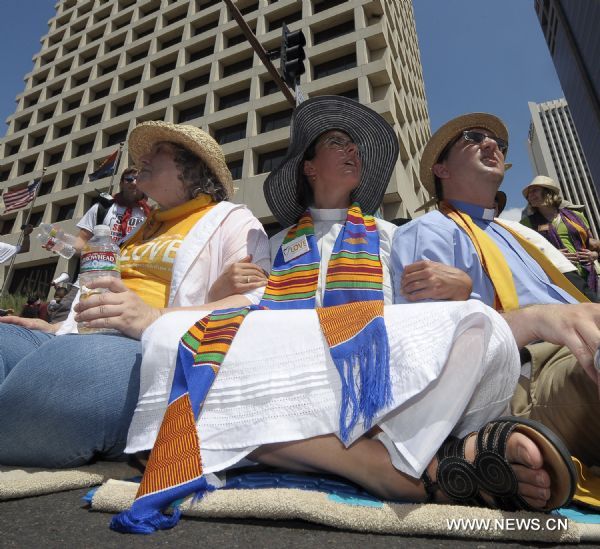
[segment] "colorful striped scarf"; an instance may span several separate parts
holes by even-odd
[[[131,508],[113,518],[111,528],[120,532],[147,533],[172,527],[178,522],[180,514],[176,508],[170,517],[162,513],[175,501],[194,492],[200,497],[214,488],[208,483],[203,473],[196,423],[204,401],[241,323],[250,311],[258,309],[314,309],[319,274],[320,258],[311,215],[308,210],[288,232],[276,256],[261,305],[213,312],[195,324],[180,340],[175,372],[167,409],[135,500]],[[353,429],[361,418],[366,429],[370,428],[377,413],[392,402],[389,368],[389,346],[383,316],[383,274],[379,254],[379,237],[373,216],[363,216],[357,203],[348,209],[347,219],[335,243],[327,270],[323,307],[317,309],[320,324],[342,383],[339,429],[342,440],[347,441]],[[307,251],[286,261],[284,250],[293,248]]]

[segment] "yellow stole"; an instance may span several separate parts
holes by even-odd
[[[456,209],[450,204],[446,202],[440,202],[440,211],[463,229],[472,242],[484,270],[490,279],[494,288],[495,296],[495,309],[501,311],[508,311],[520,308],[518,298],[510,267],[494,240],[474,223],[469,215]],[[495,221],[512,235],[523,248],[542,268],[554,284],[568,293],[579,302],[585,302],[589,301],[552,263],[538,248],[530,243],[514,231],[497,220]]]

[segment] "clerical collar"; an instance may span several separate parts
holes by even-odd
[[[463,212],[467,214],[472,218],[476,218],[481,219],[487,221],[492,221],[496,217],[496,213],[495,209],[490,209],[481,207],[481,206],[472,204],[465,202],[454,200],[447,201],[456,209]]]

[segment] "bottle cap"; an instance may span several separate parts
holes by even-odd
[[[111,228],[106,225],[95,225],[93,231],[94,236],[110,236],[111,232],[110,233],[110,229]]]

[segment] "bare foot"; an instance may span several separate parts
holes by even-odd
[[[532,507],[542,510],[546,505],[551,496],[550,477],[543,467],[543,457],[535,443],[522,433],[513,432],[508,439],[506,453],[506,457],[518,481],[518,493]],[[471,435],[468,439],[465,446],[465,458],[470,462],[474,461],[476,454],[476,435]],[[434,458],[427,470],[431,478],[435,483],[438,460]],[[449,498],[438,489],[435,498],[437,502],[448,502]],[[492,502],[491,498],[483,491],[481,494],[485,501]]]

